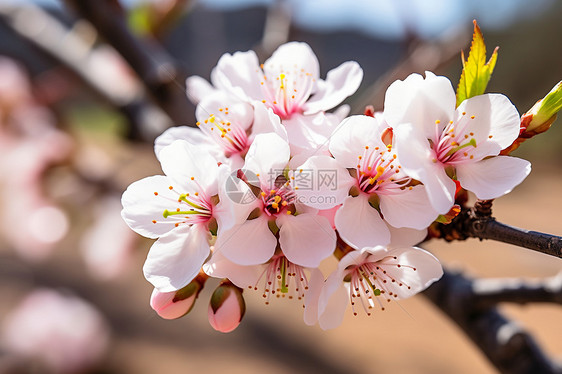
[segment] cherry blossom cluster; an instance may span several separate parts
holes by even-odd
[[[518,138],[521,118],[509,99],[499,94],[486,94],[467,99],[457,108],[454,89],[448,79],[426,71],[395,82],[387,89],[383,113],[349,116],[349,106],[339,104],[358,89],[364,73],[356,62],[345,62],[320,79],[319,62],[307,43],[292,42],[281,46],[261,66],[254,51],[222,55],[211,75],[211,83],[197,76],[187,79],[187,93],[196,105],[196,127],[171,127],[155,141],[155,152],[164,173],[132,183],[122,196],[123,218],[136,233],[157,240],[149,251],[144,268],[145,277],[155,288],[150,305],[164,318],[178,318],[189,311],[209,277],[221,280],[209,303],[209,321],[214,328],[225,333],[237,327],[245,311],[242,289],[260,291],[267,302],[278,297],[302,299],[305,323],[328,329],[339,325],[349,304],[354,312],[384,310],[389,301],[407,298],[425,289],[442,275],[441,263],[430,253],[414,246],[425,239],[428,226],[438,219],[458,212],[454,195],[459,188],[471,191],[480,199],[494,199],[507,193],[526,178],[531,168],[527,161],[498,154]],[[340,260],[330,273],[330,258]]]

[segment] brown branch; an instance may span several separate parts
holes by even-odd
[[[185,95],[185,74],[181,72],[173,58],[155,41],[141,40],[131,33],[127,25],[124,13],[117,0],[65,0],[80,16],[89,21],[105,40],[121,54],[137,74],[155,101],[172,119],[176,125],[192,123],[193,111]]]
[[[444,276],[424,292],[429,299],[454,321],[458,324],[494,365],[503,373],[562,373],[562,368],[558,366],[545,355],[532,337],[522,328],[502,315],[495,306],[485,307],[485,303],[479,302],[480,295],[474,292],[475,281],[461,275],[445,271]],[[496,304],[495,300],[492,305]]]
[[[470,238],[489,239],[515,245],[560,258],[562,258],[562,237],[513,227],[499,222],[493,217],[491,212],[492,200],[478,200],[473,208],[463,208],[461,212],[450,224],[446,225],[441,224],[433,225],[430,229],[432,237],[442,238],[448,241],[457,240],[463,240]]]

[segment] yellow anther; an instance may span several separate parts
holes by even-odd
[[[270,190],[270,194],[272,195],[275,194],[275,190],[271,189],[273,190]]]
[[[266,195],[266,193],[262,191],[261,194],[262,197],[265,197]]]
[[[436,120],[435,123],[436,124],[440,124],[441,121],[440,120]]]
[[[272,208],[276,209],[277,211],[278,207],[278,203],[275,203],[275,202],[271,204]]]
[[[215,118],[212,114],[209,118],[209,120],[212,124],[213,123],[215,122]]]
[[[276,197],[275,195],[274,202],[277,203],[278,203],[282,200],[281,197],[277,195]]]

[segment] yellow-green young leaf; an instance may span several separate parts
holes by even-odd
[[[486,48],[482,33],[475,19],[474,21],[474,28],[473,39],[468,57],[465,61],[464,53],[461,52],[463,67],[460,80],[457,88],[456,101],[457,107],[464,100],[484,93],[493,71],[497,60],[497,55],[498,47],[496,47],[488,62],[486,64]]]

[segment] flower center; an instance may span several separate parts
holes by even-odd
[[[190,225],[200,223],[207,223],[211,220],[213,211],[213,204],[210,197],[204,191],[193,176],[190,180],[196,187],[195,192],[189,193],[180,193],[172,186],[168,187],[171,192],[176,194],[177,198],[174,198],[168,194],[162,194],[158,192],[154,192],[155,197],[165,199],[169,201],[171,209],[165,209],[162,214],[164,221],[160,220],[153,220],[153,224],[162,223],[167,223],[174,222],[177,228],[180,224]]]
[[[396,160],[397,156],[392,150],[392,144],[382,148],[365,146],[363,154],[358,156],[358,163],[356,167],[356,176],[359,189],[364,192],[370,194],[376,193],[383,194],[390,192],[392,189],[403,188],[412,180],[401,171],[401,167]]]
[[[439,120],[435,120],[436,128],[436,141],[432,146],[435,152],[436,158],[434,162],[440,161],[441,163],[452,164],[456,164],[464,162],[474,159],[474,152],[477,146],[477,142],[473,132],[469,131],[471,121],[475,119],[475,116],[468,116],[464,111],[461,118],[457,122],[451,121],[440,131],[441,124]]]
[[[294,192],[287,182],[282,185],[282,186],[272,189],[267,192],[263,191],[260,194],[263,204],[263,210],[268,216],[272,216],[280,214],[284,211],[288,214],[295,213],[289,210],[288,206],[293,203],[296,196]]]
[[[290,118],[293,113],[302,111],[302,108],[311,94],[313,89],[315,80],[311,74],[295,66],[292,70],[278,69],[269,69],[277,72],[269,75],[264,72],[260,83],[262,88],[262,92],[265,99],[261,101],[272,109],[282,120]],[[261,67],[263,71],[263,63]]]
[[[355,308],[356,303],[360,303],[366,314],[370,316],[371,314],[370,310],[374,308],[375,304],[375,299],[382,311],[386,310],[380,298],[385,298],[388,303],[394,298],[399,297],[396,293],[390,290],[396,287],[405,287],[409,289],[412,288],[403,281],[402,273],[409,271],[417,271],[417,269],[409,265],[400,264],[397,260],[397,256],[387,256],[381,260],[374,262],[368,262],[368,260],[360,265],[352,266],[348,268],[347,273],[344,279],[350,282],[349,296],[354,315],[358,315]]]
[[[276,254],[266,266],[255,285],[248,287],[258,291],[258,283],[264,282],[262,295],[267,306],[270,300],[273,295],[278,298],[285,298],[303,300],[306,289],[308,291],[308,280],[302,267],[291,262],[282,254]]]
[[[237,123],[228,121],[228,116],[229,114],[228,107],[219,109],[220,114],[218,115],[212,114],[202,122],[197,122],[196,125],[204,132],[223,148],[226,156],[229,157],[234,154],[244,153],[248,150],[249,146],[248,136],[245,130]]]

